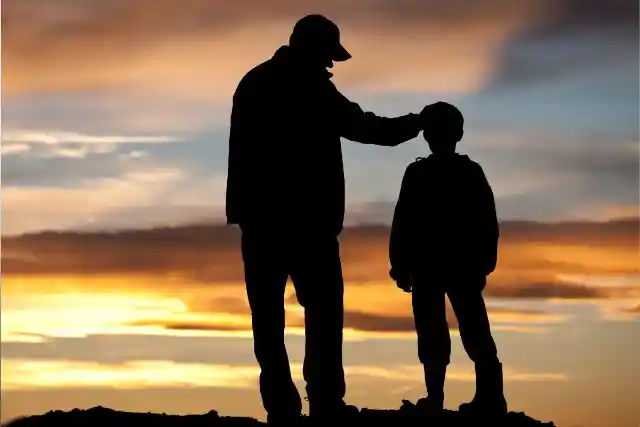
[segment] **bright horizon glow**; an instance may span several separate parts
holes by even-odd
[[[93,388],[108,387],[138,389],[154,387],[192,387],[253,388],[260,369],[256,365],[241,366],[189,363],[175,363],[167,361],[146,361],[142,360],[113,365],[71,361],[43,361],[14,359],[3,363],[3,371],[2,386],[3,390],[12,390],[50,388],[88,387]],[[361,376],[401,382],[422,383],[422,367],[418,365],[391,365],[386,368],[371,366],[349,366],[345,368],[347,376]],[[505,381],[525,382],[546,381],[568,381],[566,375],[559,373],[536,373],[518,372],[506,366],[505,371]],[[454,366],[450,366],[448,378],[453,381],[473,382],[475,378],[473,371]],[[291,369],[295,381],[301,381],[302,368],[301,364],[292,364]]]

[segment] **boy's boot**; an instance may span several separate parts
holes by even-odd
[[[476,372],[476,393],[471,402],[460,404],[459,411],[466,414],[475,416],[490,417],[505,415],[508,411],[503,389],[503,372],[501,363],[494,363],[489,365],[482,365],[476,364],[475,368]]]
[[[444,387],[446,372],[446,366],[433,369],[435,368],[424,368],[425,381],[427,392],[427,397],[419,399],[416,405],[418,410],[423,413],[429,415],[437,415],[442,412],[444,404]]]

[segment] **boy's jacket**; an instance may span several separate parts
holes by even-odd
[[[437,155],[417,159],[406,168],[393,220],[390,241],[391,277],[397,280],[413,275],[453,276],[489,274],[496,268],[499,229],[493,192],[480,165],[465,155],[456,154]]]

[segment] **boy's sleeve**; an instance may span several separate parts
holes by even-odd
[[[412,196],[415,193],[413,189],[415,185],[415,163],[411,163],[407,168],[403,178],[399,195],[394,212],[390,235],[389,248],[389,254],[391,267],[390,274],[391,278],[397,281],[407,279],[410,273],[409,268],[409,261],[411,254],[411,249],[408,237],[409,238],[412,226],[412,210],[410,205]]]
[[[481,166],[477,166],[480,197],[480,207],[479,212],[481,225],[480,227],[483,232],[485,271],[487,275],[491,273],[495,270],[497,264],[498,250],[498,243],[500,234],[494,195],[491,187]]]

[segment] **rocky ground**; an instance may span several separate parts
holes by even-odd
[[[263,422],[247,417],[235,417],[221,416],[216,411],[195,415],[173,415],[163,414],[122,412],[98,406],[87,410],[75,409],[69,412],[53,411],[44,414],[15,419],[3,425],[3,427],[86,427],[115,426],[126,427],[124,425],[162,427],[254,427],[265,426]],[[399,410],[390,410],[362,409],[358,415],[348,420],[344,420],[344,424],[362,426],[382,425],[393,427],[407,426],[434,427],[477,427],[490,425],[496,427],[555,427],[555,423],[538,421],[523,413],[511,412],[501,420],[483,420],[466,418],[454,411],[447,411],[437,419],[426,418],[418,413],[410,402],[405,401]],[[302,426],[311,425],[310,418],[304,417],[301,422]]]

